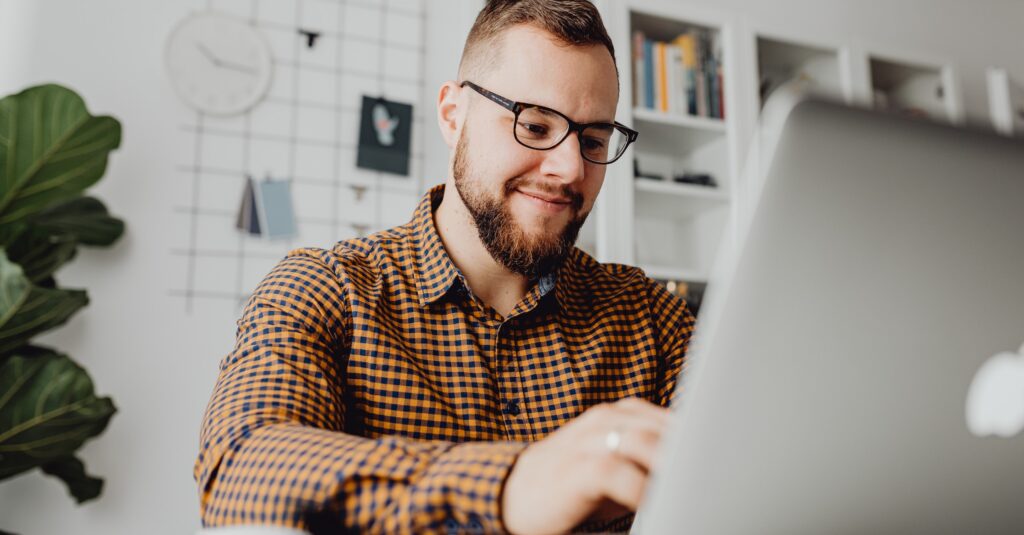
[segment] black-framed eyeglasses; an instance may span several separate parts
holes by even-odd
[[[470,81],[463,81],[459,87],[469,86],[483,96],[514,113],[513,134],[517,142],[526,147],[537,150],[549,150],[559,146],[573,131],[578,134],[581,155],[587,161],[602,165],[606,165],[615,162],[638,137],[638,132],[616,122],[612,123],[600,122],[581,124],[574,121],[559,111],[543,106],[513,101],[483,88]]]

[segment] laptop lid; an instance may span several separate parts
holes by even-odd
[[[1024,533],[1024,437],[1017,431],[1024,426],[1024,358],[1016,352],[1024,340],[1024,142],[810,99],[790,105],[775,133],[770,165],[739,251],[723,264],[724,279],[712,280],[684,375],[675,418],[634,531],[642,533],[756,534],[887,533]],[[967,422],[969,392],[977,406]]]

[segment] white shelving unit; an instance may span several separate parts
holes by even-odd
[[[706,282],[716,253],[725,242],[738,239],[742,222],[760,190],[756,175],[758,153],[757,125],[765,100],[777,90],[808,91],[847,103],[961,125],[965,119],[959,81],[953,63],[915,51],[873,46],[818,33],[812,27],[801,33],[769,27],[750,27],[737,15],[714,12],[685,3],[655,3],[632,0],[596,0],[614,43],[621,76],[618,119],[641,132],[637,142],[607,173],[601,196],[584,238],[600,260],[639,266],[655,279],[680,282]],[[712,33],[722,53],[724,120],[658,111],[635,104],[645,100],[634,98],[634,32],[640,30],[651,40],[669,42],[693,28]],[[988,77],[994,124],[1003,132],[1024,133],[1024,86],[1003,71],[993,70]],[[671,178],[683,172],[707,173],[715,177],[716,188],[678,183]],[[657,179],[634,177],[634,161],[638,162],[638,175],[655,175]]]
[[[935,59],[903,51],[866,50],[853,44],[819,41],[755,28],[749,33],[752,46],[749,53],[754,57],[753,68],[757,71],[756,85],[748,78],[739,80],[748,84],[744,91],[752,114],[747,122],[749,128],[753,128],[766,99],[779,88],[814,93],[845,102],[907,115],[958,124],[964,122],[959,83],[954,66]]]
[[[635,183],[635,200],[638,204],[653,213],[668,219],[685,219],[697,214],[721,209],[727,207],[730,201],[729,195],[725,192],[710,187],[640,179]]]
[[[1024,135],[1024,84],[1015,79],[1004,69],[990,68],[987,72],[987,83],[990,115],[993,126],[997,132],[1009,136],[1019,136]]]
[[[752,36],[757,58],[757,109],[763,108],[765,101],[775,90],[788,87],[825,96],[837,100],[853,103],[854,95],[849,49],[838,45],[782,36],[766,31],[756,31]]]
[[[871,105],[876,109],[918,117],[958,124],[963,122],[963,114],[958,81],[953,66],[932,60],[924,60],[891,54],[868,53],[868,68],[871,96]]]
[[[652,278],[677,283],[706,281],[714,257],[723,240],[731,239],[727,229],[734,216],[734,186],[738,161],[736,154],[736,123],[730,113],[734,101],[731,83],[735,72],[732,30],[727,20],[713,13],[681,8],[667,12],[638,7],[632,1],[597,2],[616,46],[617,60],[621,72],[619,118],[640,132],[639,140],[621,160],[609,169],[599,207],[601,211],[597,228],[599,257],[603,260],[638,265]],[[720,51],[724,118],[675,113],[634,106],[633,84],[634,68],[634,34],[637,30],[653,41],[670,42],[689,32],[704,32]],[[672,178],[685,173],[708,174],[714,179],[715,187],[677,182]],[[656,175],[658,179],[634,177],[634,160],[642,175]]]

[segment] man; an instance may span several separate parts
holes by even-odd
[[[618,77],[612,45],[596,9],[586,0],[493,0],[481,11],[466,42],[457,82],[446,82],[439,91],[437,114],[442,135],[452,150],[447,181],[424,196],[410,223],[366,238],[342,241],[331,250],[303,249],[291,252],[256,289],[239,322],[236,347],[225,360],[205,418],[196,473],[205,525],[256,523],[374,533],[556,533],[575,529],[626,529],[641,498],[694,321],[683,302],[631,267],[600,264],[572,245],[601,188],[607,165],[619,157],[636,133],[613,122],[618,96]]]

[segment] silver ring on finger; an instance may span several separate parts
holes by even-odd
[[[613,454],[618,454],[621,447],[622,438],[622,433],[619,428],[615,428],[607,433],[605,437],[605,445],[609,452]]]

